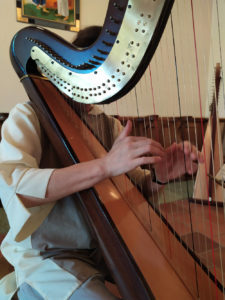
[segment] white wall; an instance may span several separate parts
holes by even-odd
[[[0,88],[0,112],[8,112],[16,103],[23,102],[27,100],[27,96],[19,79],[11,65],[9,54],[9,49],[10,43],[15,33],[19,30],[28,25],[27,24],[16,22],[16,1],[12,0],[1,0],[0,19]],[[108,2],[107,0],[81,0],[81,28],[94,24],[99,25],[103,25],[104,17]],[[75,34],[67,31],[57,30],[48,29],[51,30],[61,35],[70,42],[74,38]],[[98,3],[101,2],[101,5]]]

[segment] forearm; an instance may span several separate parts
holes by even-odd
[[[102,159],[97,159],[90,161],[81,163],[64,168],[55,170],[52,175],[49,182],[46,194],[46,198],[52,201],[57,200],[61,198],[74,193],[91,187],[102,180],[106,178],[107,176],[103,163]]]
[[[96,159],[94,160],[74,165],[64,168],[54,170],[49,180],[46,192],[46,197],[43,199],[22,195],[20,197],[26,207],[31,207],[49,203],[50,202],[56,201],[62,198],[77,192],[91,187],[107,177],[106,169],[104,168],[104,164],[102,159]]]

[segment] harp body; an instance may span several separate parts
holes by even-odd
[[[147,201],[136,187],[129,180],[127,176],[123,175],[96,185],[93,190],[85,191],[79,194],[84,212],[96,235],[106,261],[124,299],[208,299],[224,299],[224,250],[225,242],[224,235],[225,221],[223,205],[211,207],[209,203],[202,205],[190,198],[205,200],[197,187],[197,195],[192,196],[189,191],[181,199],[174,196],[173,187],[182,185],[183,178],[171,183],[165,191]],[[109,7],[101,35],[93,46],[83,50],[75,48],[61,39],[44,30],[30,27],[21,31],[14,37],[11,47],[11,59],[14,67],[35,107],[38,117],[65,166],[99,157],[105,154],[105,150],[77,116],[65,100],[60,91],[76,101],[87,103],[111,102],[127,94],[138,81],[147,67],[153,55],[169,16],[173,1],[124,1],[109,1]],[[160,136],[161,124],[154,121],[156,139]],[[196,186],[206,178],[203,171],[201,176],[197,175]],[[217,141],[214,161],[217,157],[216,151],[221,152],[221,143]],[[35,64],[48,79],[40,77]],[[168,190],[172,195],[173,201],[167,200]],[[208,139],[204,136],[210,135],[208,128],[201,139]],[[206,162],[211,159],[210,151],[205,157]],[[208,196],[207,184],[202,188]],[[167,133],[171,142],[171,133],[169,129]],[[209,148],[211,147],[211,141],[209,137]],[[217,169],[221,167],[221,160]],[[220,136],[218,129],[216,135]]]

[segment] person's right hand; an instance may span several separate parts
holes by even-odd
[[[161,145],[157,142],[149,138],[143,137],[135,137],[130,135],[132,128],[132,122],[128,121],[125,127],[118,137],[115,141],[111,149],[103,159],[104,166],[106,173],[106,177],[110,177],[119,175],[126,172],[130,171],[139,166],[149,164],[156,164],[160,162],[165,155],[165,151]]]

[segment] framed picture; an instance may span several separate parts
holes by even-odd
[[[72,31],[80,31],[80,0],[16,0],[17,12],[17,21],[22,22],[48,27]]]

